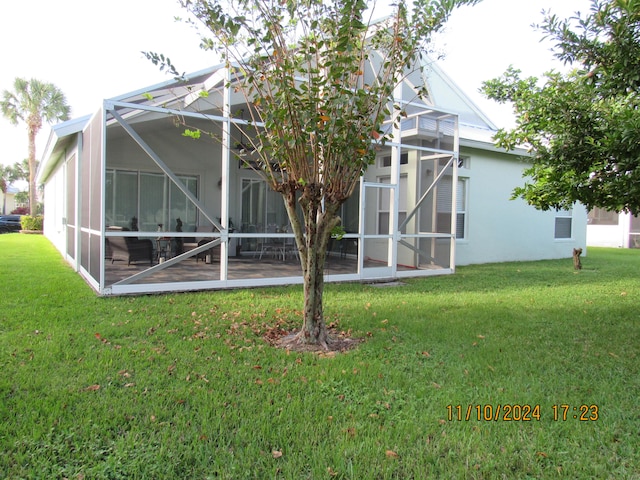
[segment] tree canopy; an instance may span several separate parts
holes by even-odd
[[[322,306],[324,260],[329,239],[340,223],[339,208],[354,191],[364,170],[374,162],[379,144],[388,137],[382,127],[384,121],[403,114],[404,106],[394,101],[394,90],[408,72],[421,66],[420,58],[433,34],[441,28],[453,9],[464,4],[474,4],[480,0],[416,0],[409,4],[404,0],[393,3],[390,16],[382,21],[372,21],[370,6],[365,0],[241,0],[230,2],[199,0],[182,0],[181,4],[207,29],[201,37],[203,48],[219,52],[226,59],[230,82],[246,98],[249,133],[239,140],[251,153],[255,169],[273,189],[282,195],[297,245],[304,281],[304,325],[296,341],[326,346],[329,341],[325,327]],[[149,58],[176,73],[175,67],[162,55],[146,54]]]
[[[525,185],[514,189],[514,198],[520,197],[542,210],[570,208],[577,201],[589,208],[598,207],[613,211],[628,211],[634,214],[640,213],[640,0],[593,0],[589,14],[563,19],[549,13],[538,27],[554,44],[554,55],[574,68],[568,73],[547,72],[542,80],[535,77],[522,78],[520,70],[510,67],[502,77],[484,82],[483,91],[486,96],[499,102],[512,102],[516,116],[516,126],[510,130],[500,130],[495,137],[497,145],[511,150],[518,146],[527,146],[530,150],[532,166],[525,171]]]

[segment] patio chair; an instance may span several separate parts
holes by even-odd
[[[153,244],[151,240],[147,239],[140,239],[133,237],[110,237],[106,239],[107,250],[111,253],[112,264],[119,256],[126,258],[129,266],[132,262],[143,261],[148,261],[150,265],[153,265]]]
[[[184,252],[192,250],[213,240],[213,237],[208,237],[204,238],[200,237],[188,237],[184,239],[182,246]],[[206,256],[209,255],[212,261],[215,259],[219,260],[220,247],[218,246],[200,253],[195,256],[196,260],[202,259],[204,261],[206,260]],[[195,232],[213,232],[215,228],[211,225],[205,226],[200,225],[195,228]]]
[[[220,262],[220,253],[221,251],[220,244],[209,249],[199,253],[196,256],[196,262],[198,262],[201,258],[206,264],[207,260],[207,256],[209,256],[209,262],[213,263],[216,261]],[[198,242],[198,246],[201,246],[211,241],[213,239],[202,239]]]
[[[270,255],[274,258],[279,258],[281,257],[284,262],[285,258],[285,244],[283,239],[274,238],[270,237],[266,237],[261,239],[261,243],[259,247],[259,259],[263,259],[263,255]],[[277,225],[268,225],[267,228],[266,233],[277,233]]]
[[[193,249],[201,245],[201,240],[207,240],[207,238],[195,237],[184,237],[182,247],[185,252]],[[213,227],[210,225],[206,226],[198,225],[194,230],[194,232],[213,232]],[[209,242],[212,239],[208,239]]]

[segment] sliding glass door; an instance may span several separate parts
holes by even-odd
[[[157,231],[159,228],[164,231],[174,231],[179,217],[183,224],[182,231],[193,231],[197,221],[197,211],[195,206],[177,186],[164,174],[117,170],[108,170],[106,174],[105,213],[107,227],[114,226],[135,229],[137,224],[137,229],[143,231]],[[197,177],[191,176],[177,176],[197,198]]]

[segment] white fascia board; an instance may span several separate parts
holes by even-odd
[[[93,115],[88,115],[78,118],[66,121],[51,127],[49,136],[40,163],[36,176],[36,183],[40,184],[44,183],[57,164],[61,154],[63,153],[70,136],[81,132],[90,121]]]
[[[495,145],[494,137],[497,131],[478,127],[479,126],[461,123],[459,126],[459,141],[460,147],[474,148],[487,151],[504,153],[513,155],[519,157],[528,157],[532,154],[526,146],[518,146],[513,150],[509,151]]]
[[[494,152],[498,152],[513,155],[519,157],[528,157],[532,154],[525,148],[519,147],[513,150],[509,151],[505,150],[504,148],[498,147],[491,141],[475,140],[474,139],[460,138],[460,146],[462,147],[471,148],[488,151]]]
[[[197,91],[192,92],[185,96],[184,103],[184,108],[186,108],[200,99],[202,91],[208,92],[217,86],[222,85],[223,86],[228,74],[228,68],[224,67],[214,72],[208,79],[203,82],[202,89]]]
[[[144,94],[150,91],[163,89],[182,83],[180,79],[171,78],[173,79],[150,86],[144,87],[128,93],[109,98],[106,100],[121,101],[125,101],[129,98]],[[184,77],[188,80],[190,78],[206,75],[208,73],[212,73],[224,67],[224,63],[219,65],[213,66],[187,75]]]

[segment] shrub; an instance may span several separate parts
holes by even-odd
[[[30,213],[28,208],[26,207],[18,207],[12,211],[11,214],[23,215],[27,215]]]
[[[23,215],[21,218],[21,225],[23,230],[42,231],[43,229],[43,216],[37,216]]]

